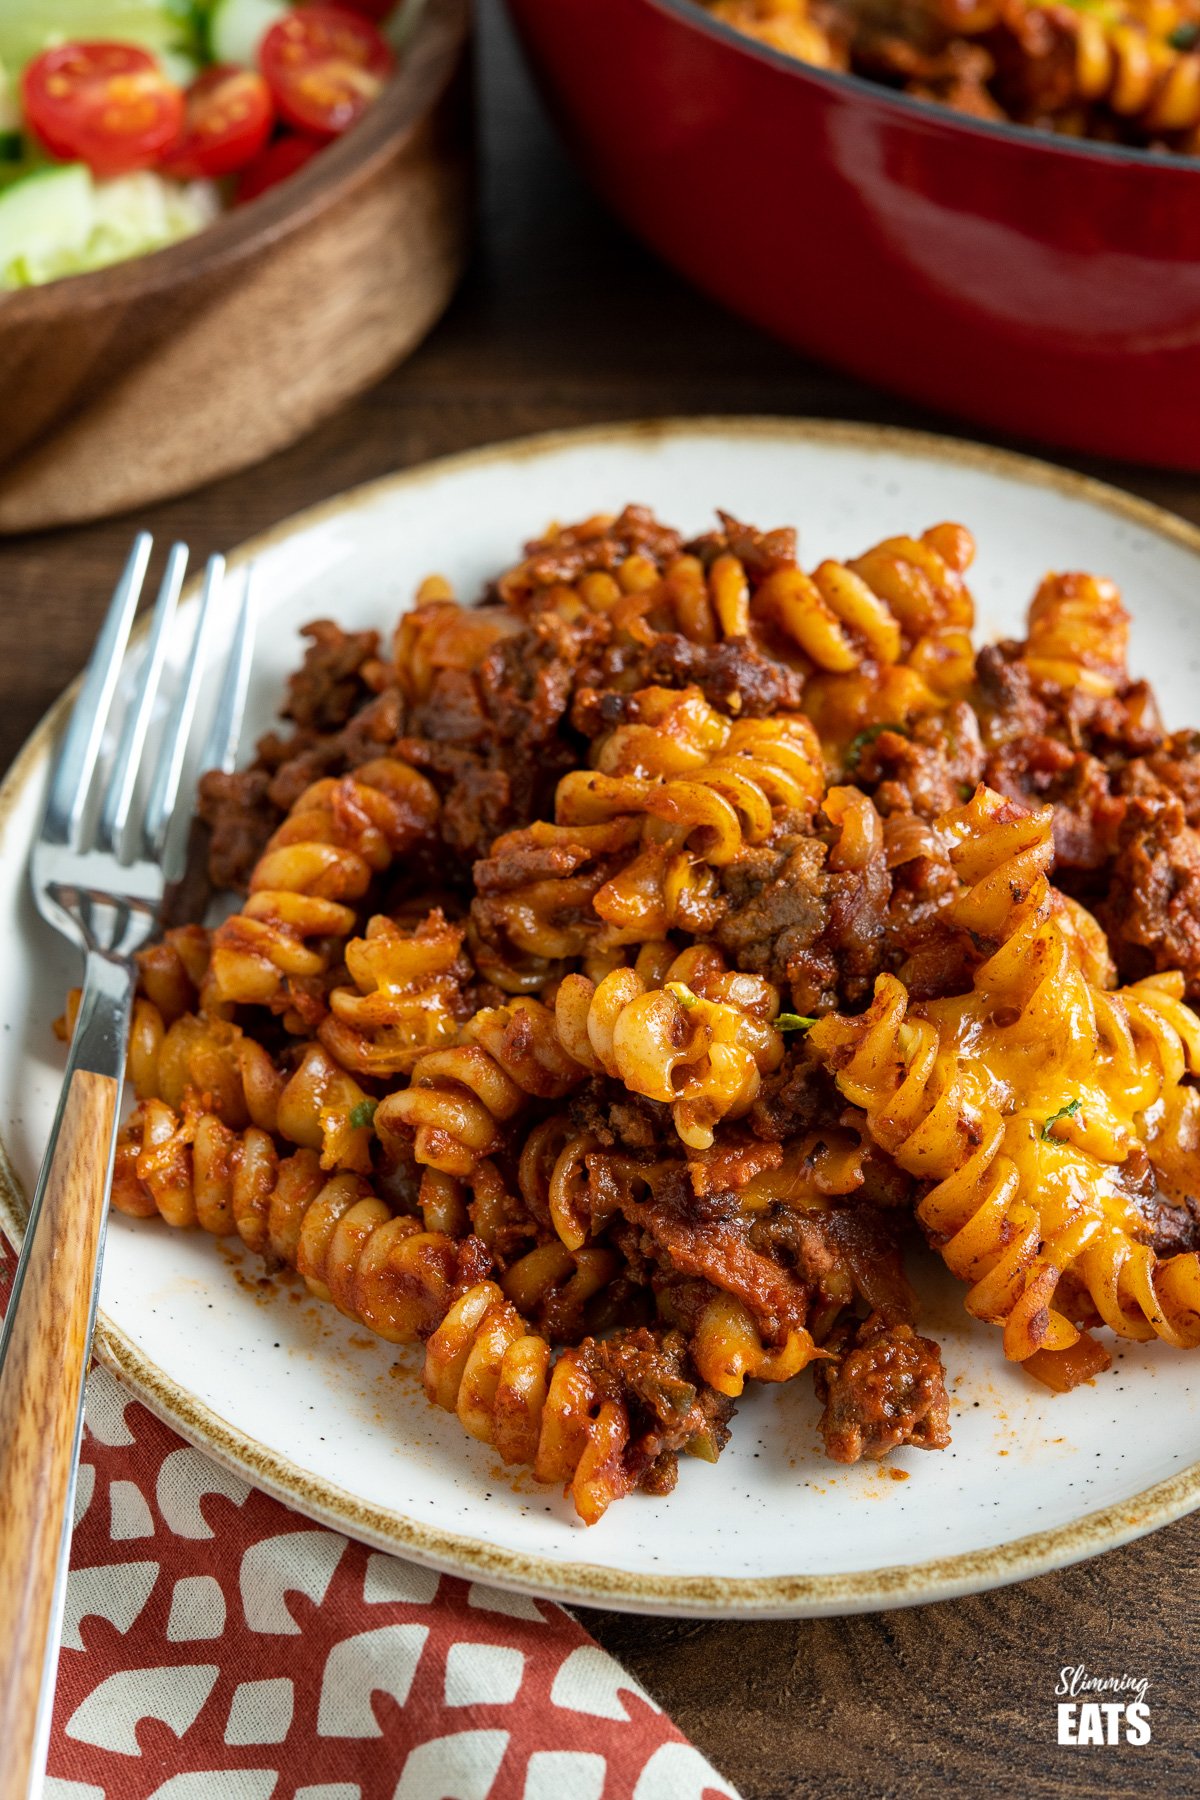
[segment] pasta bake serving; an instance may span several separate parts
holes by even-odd
[[[387,645],[318,621],[276,730],[246,771],[201,781],[211,887],[239,896],[220,924],[182,923],[143,954],[128,1066],[138,1102],[119,1140],[113,1202],[123,1213],[233,1236],[390,1343],[422,1343],[427,1394],[509,1462],[564,1488],[587,1524],[629,1491],[669,1492],[681,1452],[714,1461],[747,1382],[786,1382],[811,1369],[826,1452],[838,1463],[948,1444],[950,1410],[939,1346],[923,1333],[902,1259],[910,1243],[934,1251],[964,1284],[967,1312],[998,1327],[1002,1354],[1057,1392],[1102,1374],[1115,1337],[1200,1345],[1200,749],[1200,733],[1165,733],[1148,687],[1128,674],[1128,619],[1113,584],[1085,574],[1048,575],[1033,598],[1025,640],[974,648],[970,533],[948,523],[806,571],[792,529],[761,531],[728,517],[693,541],[636,507],[549,532],[469,606],[431,576]]]

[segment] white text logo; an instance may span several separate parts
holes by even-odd
[[[1061,1668],[1055,1692],[1058,1697],[1058,1744],[1075,1746],[1128,1744],[1141,1747],[1150,1742],[1151,1733],[1146,1695],[1150,1684],[1146,1678],[1124,1674],[1117,1676],[1092,1676],[1084,1665]]]

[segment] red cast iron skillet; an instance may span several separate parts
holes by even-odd
[[[507,0],[546,98],[591,181],[624,222],[687,277],[735,310],[800,349],[932,406],[999,430],[1084,452],[1200,471],[1200,160],[1061,139],[1046,132],[974,121],[851,76],[809,68],[734,32],[686,0]]]

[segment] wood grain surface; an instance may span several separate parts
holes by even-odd
[[[79,1068],[71,1080],[54,1157],[0,1377],[0,1485],[7,1525],[0,1535],[0,1785],[0,1800],[25,1800],[32,1770],[45,1642],[55,1600],[60,1545],[69,1492],[102,1209],[102,1190],[118,1098],[114,1079]]]
[[[1084,1566],[982,1597],[851,1620],[756,1624],[672,1622],[589,1613],[586,1621],[750,1800],[881,1800],[893,1796],[1182,1796],[1200,1793],[1200,1626],[1195,1599],[1200,1563],[1200,1515]],[[406,365],[296,446],[259,468],[144,514],[161,543],[182,534],[202,557],[356,482],[440,454],[539,429],[657,414],[741,411],[870,419],[949,431],[966,430],[802,360],[685,289],[605,218],[567,167],[521,72],[494,0],[482,0],[481,53],[485,161],[482,234],[466,284],[439,329]],[[0,756],[7,758],[84,658],[133,527],[129,520],[0,545]],[[1146,1748],[1058,1748],[1053,1688],[1063,1665],[1148,1677],[1153,1739]],[[1200,479],[1126,468],[1081,465],[1200,523]]]

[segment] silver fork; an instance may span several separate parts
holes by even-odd
[[[58,1654],[87,1366],[93,1329],[136,970],[133,958],[157,930],[166,886],[181,872],[182,846],[172,824],[194,722],[207,642],[216,621],[226,573],[221,556],[208,562],[197,622],[149,775],[147,746],[187,563],[187,548],[177,543],[168,554],[137,682],[124,711],[107,774],[101,772],[103,741],[152,547],[150,535],[139,534],[115,591],[50,773],[44,817],[30,862],[34,898],[42,916],[84,953],[84,985],[54,1124],[37,1181],[0,1347],[0,1800],[21,1800],[40,1791]],[[232,767],[248,681],[253,633],[251,578],[247,571],[202,766]]]

